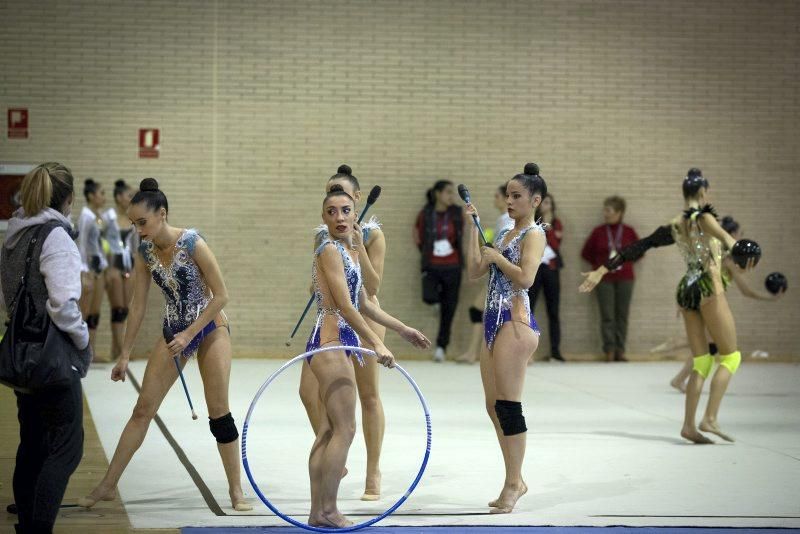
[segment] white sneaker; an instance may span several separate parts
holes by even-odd
[[[445,352],[444,348],[440,347],[437,347],[434,353],[433,357],[433,361],[439,363],[444,362],[445,360]]]

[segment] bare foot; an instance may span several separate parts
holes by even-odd
[[[322,527],[343,528],[351,526],[355,524],[344,516],[344,515],[337,511],[327,514],[323,512],[313,514],[309,516],[308,523],[311,526]]]
[[[512,512],[517,502],[527,491],[527,486],[521,481],[519,485],[513,486],[506,485],[501,492],[501,494],[497,501],[496,505],[490,509],[490,514],[504,514]]]
[[[674,388],[678,390],[682,393],[686,393],[686,387],[685,382],[676,380],[677,379],[674,379],[670,381],[670,385]]]
[[[381,472],[376,472],[378,473],[371,476],[367,475],[364,492],[361,498],[362,501],[376,501],[380,499],[381,479]]]
[[[688,428],[684,427],[681,431],[680,435],[684,438],[697,444],[713,444],[714,442],[700,433],[696,429],[692,428]]]
[[[253,510],[253,506],[247,501],[240,487],[237,491],[230,490],[229,493],[231,500],[232,507],[236,511],[242,512],[249,511]]]
[[[699,426],[699,430],[717,435],[724,440],[730,442],[735,442],[734,438],[724,433],[716,422],[712,423],[708,421],[703,420]]]
[[[498,507],[498,505],[500,502],[501,497],[498,497],[498,498],[488,503],[488,506],[492,508]],[[522,482],[523,490],[521,495],[524,495],[528,490],[528,488],[524,481]],[[501,491],[501,495],[502,497],[502,493]]]
[[[117,496],[117,492],[116,488],[106,488],[101,484],[94,489],[89,496],[77,498],[77,506],[85,508],[91,508],[100,501],[111,501],[115,500]]]

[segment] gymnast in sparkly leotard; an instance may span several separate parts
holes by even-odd
[[[361,500],[371,501],[380,499],[381,485],[380,458],[385,427],[385,417],[379,389],[379,365],[374,358],[365,358],[364,365],[355,366],[355,375],[362,416],[362,427],[367,455],[365,485]],[[373,216],[361,224],[361,240],[357,228],[353,235],[353,245],[358,251],[362,283],[367,296],[372,303],[379,306],[378,295],[383,275],[386,246],[385,237],[377,218]],[[320,424],[319,386],[308,364],[304,364],[301,371],[300,396],[315,434]],[[335,174],[327,180],[325,192],[340,188],[358,203],[362,196],[359,182],[348,165],[341,165]],[[327,225],[323,224],[315,229],[315,249],[329,236]],[[387,329],[366,317],[367,325],[383,341]],[[369,343],[365,343],[365,348],[372,348]]]
[[[95,342],[99,325],[103,291],[105,286],[104,272],[108,266],[107,260],[103,248],[102,236],[104,223],[100,214],[105,203],[105,192],[103,187],[97,182],[90,178],[85,180],[84,193],[86,204],[81,211],[77,223],[78,236],[77,243],[82,262],[82,271],[81,275],[82,285],[81,297],[79,303],[83,317],[87,324],[89,330],[90,344],[96,361],[111,361],[105,354],[99,355],[95,350]]]
[[[129,307],[133,295],[134,281],[133,271],[134,256],[137,252],[139,245],[138,235],[127,215],[127,211],[133,194],[131,187],[123,180],[116,180],[113,192],[115,205],[103,213],[104,229],[104,236],[109,248],[110,259],[108,267],[105,272],[106,287],[111,313],[112,346],[111,353],[112,359],[116,359],[120,354]]]
[[[358,231],[355,226],[355,203],[352,197],[340,188],[331,188],[323,204],[323,220],[327,227],[327,234],[315,250],[312,270],[314,291],[317,303],[317,316],[308,344],[308,349],[345,345],[357,346],[361,340],[370,345],[376,354],[378,362],[389,367],[394,366],[394,357],[367,323],[365,317],[395,331],[417,347],[426,348],[431,344],[424,335],[384,312],[368,298],[362,284],[358,247],[354,247],[353,234]],[[309,458],[309,470],[311,490],[311,507],[308,522],[312,526],[343,527],[353,524],[338,510],[337,502],[338,490],[355,427],[356,382],[353,360],[360,359],[357,353],[334,350],[315,354],[308,364],[318,384],[317,392],[321,411],[319,424]]]
[[[125,380],[131,351],[144,317],[151,277],[163,292],[165,302],[162,330],[170,341],[159,335],[146,366],[137,403],[119,441],[105,476],[90,495],[79,500],[79,506],[91,507],[101,500],[110,500],[116,496],[116,486],[125,469],[144,439],[150,423],[168,391],[177,379],[175,363],[182,366],[195,354],[203,384],[208,412],[209,429],[216,441],[228,483],[228,492],[233,510],[249,511],[253,508],[244,498],[240,481],[239,434],[229,407],[228,399],[232,352],[227,324],[223,309],[228,300],[227,291],[219,266],[207,243],[195,230],[175,228],[167,223],[168,204],[155,179],[149,178],[142,181],[140,189],[132,199],[128,214],[142,240],[139,250],[141,260],[134,263],[136,274],[132,307],[119,360],[112,371],[112,381]]]
[[[521,403],[527,364],[538,346],[539,332],[531,310],[527,290],[533,283],[546,243],[543,228],[534,221],[536,208],[547,193],[547,186],[538,173],[538,166],[529,163],[522,174],[515,175],[506,185],[505,192],[506,203],[513,225],[506,226],[495,239],[494,246],[480,247],[477,230],[469,217],[465,217],[465,232],[471,241],[467,247],[467,267],[470,278],[476,279],[490,272],[484,319],[485,344],[481,356],[481,372],[487,411],[493,423],[505,463],[505,482],[498,498],[489,503],[491,513],[509,513],[527,489],[522,477],[522,466],[526,447],[527,431]],[[478,216],[473,204],[467,204],[466,214]]]

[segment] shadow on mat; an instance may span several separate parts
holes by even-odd
[[[659,441],[674,444],[683,444],[688,442],[680,438],[673,438],[664,436],[632,433],[628,432],[610,431],[592,431],[591,434],[611,436],[642,441]]]

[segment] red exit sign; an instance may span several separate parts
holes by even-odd
[[[160,133],[159,129],[144,128],[146,129],[139,129],[139,158],[158,158],[160,150]]]
[[[28,120],[28,108],[10,108],[7,110],[8,126],[7,130],[9,139],[27,139],[29,135]]]

